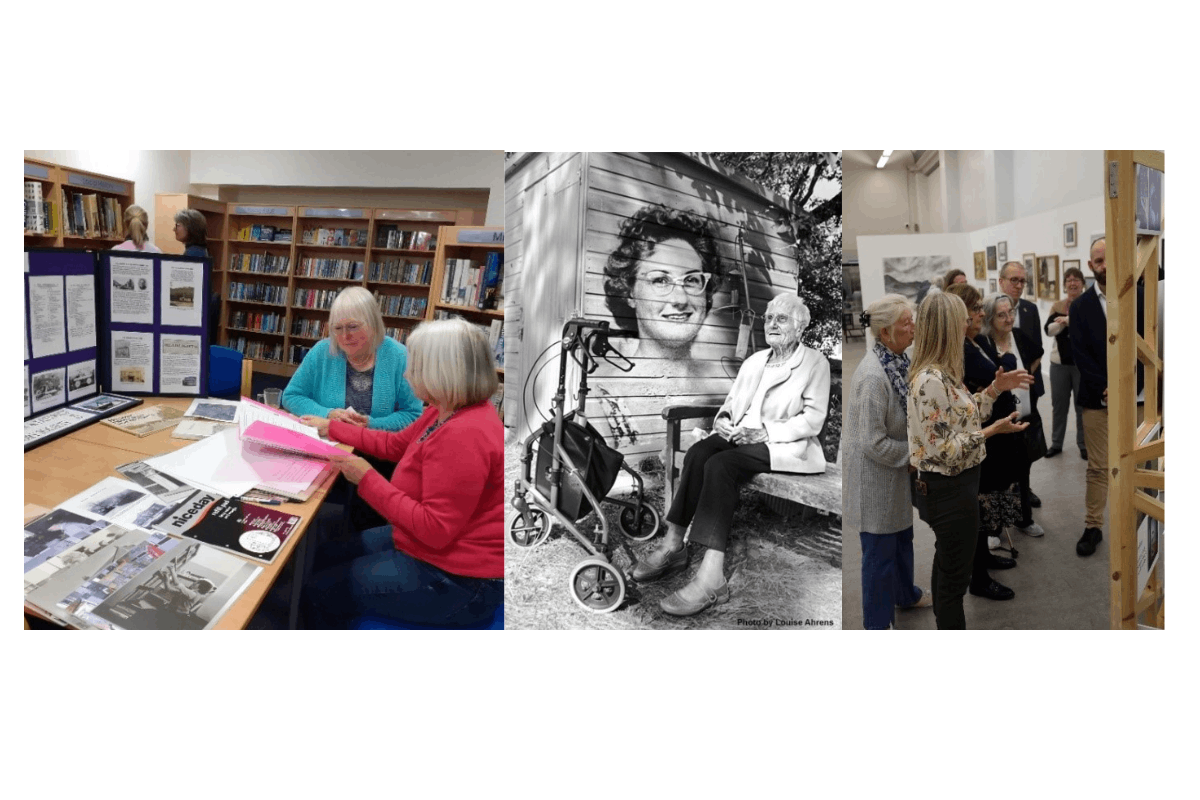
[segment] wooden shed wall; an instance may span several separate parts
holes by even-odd
[[[530,284],[508,294],[516,307],[508,309],[507,333],[521,349],[506,353],[506,381],[524,383],[527,372],[521,353],[532,358],[558,338],[563,321],[576,306],[589,317],[615,321],[604,290],[604,265],[618,245],[622,224],[645,205],[659,203],[673,209],[687,209],[711,221],[720,258],[727,272],[739,265],[738,230],[743,227],[751,306],[759,316],[772,296],[797,292],[797,266],[788,227],[780,222],[777,197],[691,157],[678,154],[629,154],[589,153],[580,160],[541,156],[513,173],[506,185],[506,246],[521,248],[538,228],[558,240],[554,258],[525,259],[514,273],[513,260],[529,253],[506,254],[506,293],[518,273]],[[735,355],[738,317],[714,311],[732,302],[731,287],[740,290],[740,278],[723,281],[685,359],[633,357],[635,369],[627,375],[604,365],[590,378],[589,420],[628,456],[660,452],[666,429],[660,409],[670,403],[719,402],[726,396],[741,362]],[[559,164],[578,170],[580,196],[559,191],[557,204],[543,202],[535,214],[529,207],[530,198],[546,196],[528,190]],[[525,397],[525,409],[533,403],[547,415],[556,379],[556,360],[539,373]],[[664,244],[656,248],[649,260],[670,264],[686,254]],[[526,432],[521,403],[507,403],[506,423]],[[755,350],[763,348],[761,317],[755,323]],[[574,268],[577,281],[562,275],[550,281],[548,273]],[[506,398],[518,399],[522,384],[506,387]],[[629,342],[614,340],[617,349],[632,348]],[[543,418],[530,408],[531,424]],[[570,374],[568,387],[577,386],[577,375]],[[582,221],[582,248],[575,232]]]

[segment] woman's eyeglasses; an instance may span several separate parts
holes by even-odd
[[[335,336],[340,336],[344,334],[351,335],[357,334],[364,327],[357,323],[349,323],[344,325],[340,324],[332,326],[331,329]]]
[[[690,272],[678,278],[674,278],[666,272],[656,271],[637,279],[649,285],[652,293],[661,296],[669,295],[673,290],[675,286],[680,286],[686,295],[695,296],[700,295],[705,291],[711,276],[702,272]]]

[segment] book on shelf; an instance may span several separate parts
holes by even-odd
[[[123,208],[116,198],[72,192],[63,187],[61,191],[63,201],[65,234],[79,237],[120,239],[124,238],[123,220]]]
[[[383,224],[377,227],[375,246],[387,249],[422,250],[436,251],[436,235],[428,231],[414,230],[402,230],[396,225]]]
[[[480,289],[477,296],[476,307],[482,310],[498,309],[499,288],[503,266],[503,254],[499,252],[490,252],[487,257]]]
[[[245,272],[269,274],[286,275],[289,270],[290,259],[288,255],[275,253],[235,253],[230,256],[229,271],[234,272]]]
[[[297,277],[315,277],[328,279],[361,280],[364,273],[364,262],[347,259],[325,258],[302,258],[297,273]]]
[[[390,259],[382,262],[374,261],[370,264],[369,281],[410,284],[429,286],[431,280],[433,265],[432,261],[416,262],[405,259]]]

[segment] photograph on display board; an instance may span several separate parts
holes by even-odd
[[[817,153],[512,153],[506,166],[506,381],[505,422],[514,432],[506,455],[509,491],[523,506],[506,508],[506,563],[521,568],[506,570],[505,628],[738,628],[739,620],[814,620],[812,627],[840,627],[840,573],[830,553],[804,554],[795,548],[799,532],[831,529],[840,506],[840,476],[812,520],[775,516],[762,492],[727,498],[734,519],[684,545],[677,525],[660,522],[676,499],[693,497],[696,475],[681,473],[685,449],[705,460],[720,449],[750,447],[766,428],[725,429],[732,415],[754,428],[740,406],[714,424],[713,415],[731,396],[742,398],[747,383],[758,385],[772,353],[788,353],[770,370],[792,389],[760,399],[759,418],[811,418],[811,430],[776,450],[807,454],[806,462],[781,454],[783,470],[828,475],[840,433],[840,372],[834,381],[830,364],[841,346],[840,154]],[[572,414],[587,378],[586,428],[567,423],[568,451],[595,453],[585,486],[602,501],[598,514],[577,484],[564,488],[558,509],[572,524],[554,526],[565,535],[550,538],[546,469],[554,459],[540,426],[556,416],[556,386],[564,385],[563,412]],[[688,596],[699,580],[720,582],[722,602],[698,609]],[[692,417],[664,419],[664,406],[705,407]],[[660,552],[670,554],[672,575],[654,572]],[[610,560],[597,560],[581,542],[590,542]],[[684,499],[680,518],[701,517]],[[815,435],[824,429],[829,453]],[[765,461],[752,473],[773,468]]]
[[[36,373],[32,377],[32,410],[36,412],[48,409],[66,402],[65,383],[65,369],[59,368]]]
[[[68,401],[72,402],[80,398],[93,394],[97,391],[96,367],[93,359],[68,366],[67,370],[68,380]]]
[[[977,251],[973,253],[974,261],[974,275],[977,280],[985,280],[987,276],[986,273],[986,255],[984,251]]]

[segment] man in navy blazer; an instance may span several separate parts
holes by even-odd
[[[998,284],[1001,292],[1010,297],[1017,312],[1014,328],[1019,329],[1034,342],[1041,343],[1042,331],[1040,315],[1036,304],[1021,297],[1028,280],[1025,268],[1020,262],[1008,261],[1002,266]],[[1036,366],[1026,364],[1025,369],[1034,374],[1034,387],[1030,397],[1036,398],[1045,394],[1041,366],[1039,362]],[[1030,504],[1036,508],[1041,506],[1041,499],[1030,489]]]
[[[1108,493],[1107,459],[1108,449],[1107,303],[1106,288],[1105,240],[1101,237],[1092,244],[1088,265],[1096,279],[1093,287],[1082,294],[1071,305],[1069,311],[1071,322],[1069,329],[1072,354],[1081,373],[1081,384],[1077,400],[1082,408],[1085,446],[1088,458],[1085,501],[1086,507],[1085,530],[1076,547],[1079,556],[1091,556],[1101,540]],[[1140,283],[1137,288],[1137,327],[1139,335],[1143,332],[1143,289]],[[1138,392],[1142,389],[1143,374],[1139,365],[1137,372]]]

